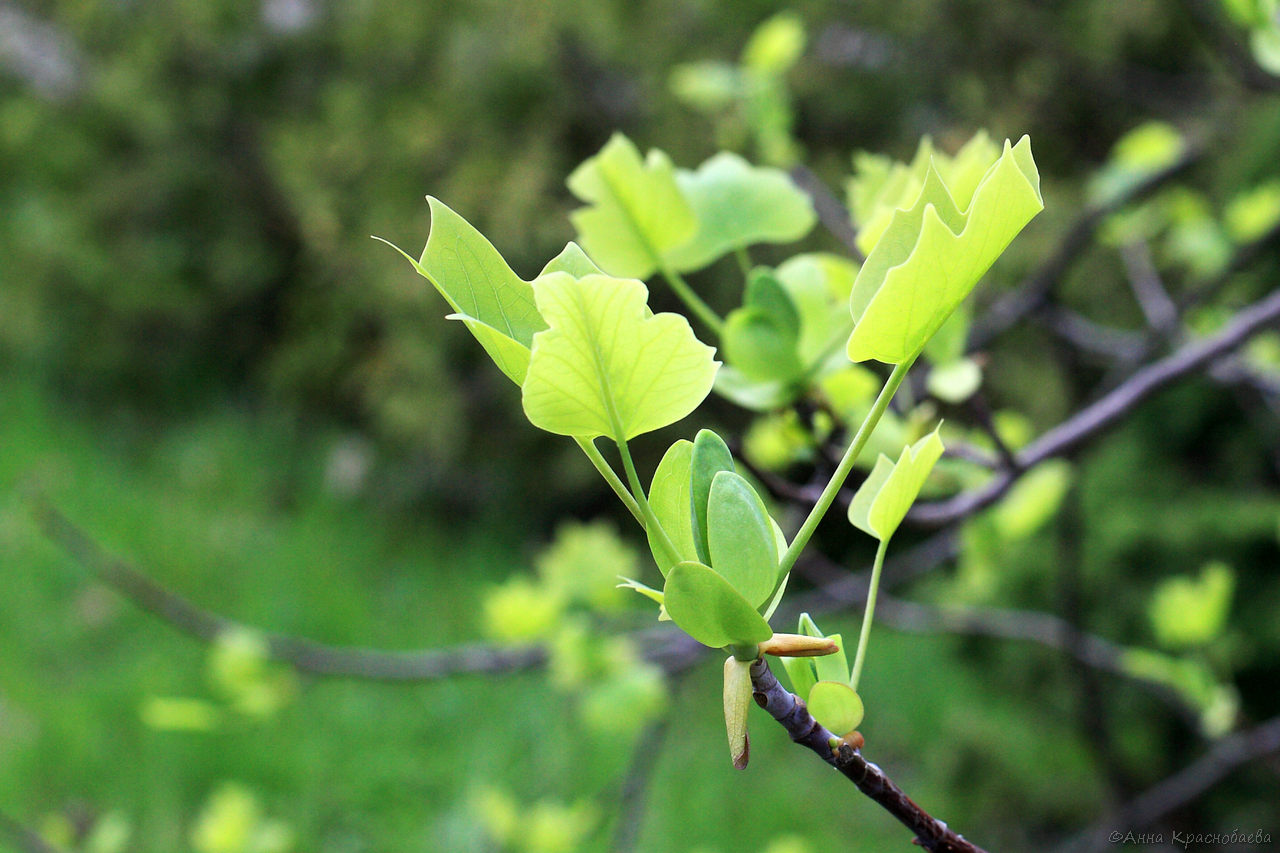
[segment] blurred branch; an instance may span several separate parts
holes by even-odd
[[[7,839],[14,845],[16,850],[22,853],[60,853],[57,849],[46,842],[35,832],[4,813],[0,811],[0,840]]]
[[[1280,289],[1242,310],[1217,334],[1188,343],[1165,358],[1143,367],[1114,389],[1039,437],[1017,454],[1018,467],[998,473],[984,485],[944,501],[916,505],[907,517],[918,524],[938,526],[967,517],[996,501],[1030,468],[1050,458],[1067,454],[1111,427],[1153,394],[1183,377],[1207,366],[1235,349],[1258,333],[1280,321]]]
[[[1141,240],[1125,244],[1120,250],[1120,256],[1126,272],[1126,278],[1149,327],[1154,331],[1166,333],[1175,330],[1181,311],[1170,295],[1151,257],[1150,247]]]
[[[1184,6],[1196,24],[1195,28],[1225,62],[1239,81],[1248,89],[1260,92],[1280,92],[1280,77],[1274,76],[1258,65],[1249,49],[1240,39],[1241,32],[1223,19],[1207,0],[1184,0]]]
[[[0,0],[0,64],[21,79],[42,96],[54,100],[61,100],[74,96],[83,88],[85,80],[83,53],[73,39],[63,30],[51,23],[41,20],[6,0]]]
[[[798,165],[789,170],[792,182],[809,196],[819,220],[826,229],[852,256],[860,265],[866,258],[856,244],[856,230],[849,211],[820,177],[806,166]]]
[[[1197,760],[1151,788],[1063,847],[1063,851],[1098,851],[1111,849],[1116,843],[1108,838],[1113,832],[1135,830],[1146,827],[1195,800],[1241,766],[1280,751],[1280,717],[1275,717],[1256,727],[1222,738]]]
[[[669,716],[650,724],[642,731],[633,749],[632,763],[621,786],[617,812],[619,816],[614,831],[611,850],[615,853],[629,853],[636,850],[647,809],[648,791],[670,724]]]
[[[794,742],[811,750],[853,782],[857,788],[915,834],[915,842],[932,853],[984,853],[981,849],[950,829],[945,823],[931,816],[907,796],[880,768],[863,757],[860,750],[843,743],[834,752],[831,743],[839,739],[812,717],[802,700],[782,687],[764,659],[757,659],[750,668],[755,699],[788,733]]]
[[[1135,201],[1142,199],[1201,160],[1207,151],[1204,147],[1192,145],[1175,163],[1155,173],[1105,204],[1090,206],[1065,233],[1053,253],[1014,290],[997,299],[983,315],[975,319],[970,335],[969,346],[970,351],[984,348],[997,337],[1046,305],[1059,281],[1091,242],[1098,228],[1106,217]]]

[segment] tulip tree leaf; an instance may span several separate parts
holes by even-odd
[[[754,607],[760,607],[774,592],[778,574],[778,553],[771,520],[761,499],[745,479],[732,471],[721,471],[714,476],[708,503],[708,543],[712,567],[723,577]]]
[[[701,562],[709,564],[711,560],[708,545],[708,503],[714,478],[719,472],[736,470],[732,456],[726,444],[715,432],[703,428],[695,437],[691,458],[691,519],[692,531],[698,558]]]
[[[855,495],[849,507],[848,516],[851,523],[868,534],[882,541],[890,539],[911,506],[932,469],[943,452],[943,446],[937,428],[928,435],[903,450],[896,465],[883,455],[879,456],[873,469]]]
[[[864,708],[860,697],[847,683],[823,680],[816,683],[810,691],[807,703],[809,710],[816,720],[837,735],[843,736],[853,731],[861,722],[864,716]]]
[[[664,590],[664,605],[670,617],[683,630],[700,643],[718,648],[734,645],[751,645],[769,639],[773,632],[754,607],[723,578],[711,568],[700,563],[687,561],[676,564],[668,573]]]
[[[694,541],[691,505],[691,464],[694,446],[692,442],[682,439],[672,444],[655,470],[648,497],[652,510],[680,554],[680,559],[695,559],[697,552]],[[650,532],[649,541],[651,550],[661,572],[665,575],[674,563]]]
[[[553,433],[589,438],[606,435],[620,441],[663,427],[688,415],[710,392],[718,364],[713,357],[714,350],[698,341],[685,318],[669,312],[645,317],[647,290],[641,281],[592,275],[577,280],[561,271],[538,279],[535,291],[538,310],[551,326],[535,337],[527,377],[522,387],[524,411],[534,425]]]
[[[931,168],[913,208],[896,212],[859,273],[849,300],[856,323],[846,348],[850,359],[856,362],[872,359],[897,364],[912,357],[964,299],[1012,239],[1043,208],[1037,171],[1026,136],[1013,147],[1006,141],[1002,155],[984,174],[967,209],[961,212],[936,171]]]
[[[569,177],[567,183],[574,195],[588,204],[570,215],[583,247],[600,266],[612,275],[646,279],[656,270],[664,254],[692,239],[698,226],[694,212],[677,185],[674,166],[664,153],[653,149],[644,161],[634,144],[622,134],[615,134],[598,154],[581,164]]]
[[[419,261],[399,250],[411,262],[418,273],[430,281],[455,311],[449,316],[464,323],[506,375],[519,385],[524,380],[534,333],[547,328],[536,307],[532,286],[514,273],[491,243],[464,219],[434,197],[428,197],[432,219],[428,242]]]
[[[691,205],[697,222],[697,231],[691,240],[664,253],[667,264],[679,271],[692,271],[706,266],[729,252],[757,243],[789,243],[805,237],[817,220],[809,197],[796,186],[782,170],[766,167],[753,167],[739,155],[723,152],[708,159],[696,171],[678,170],[675,177],[680,190]]]
[[[752,380],[788,382],[798,377],[803,371],[797,347],[801,328],[800,315],[789,294],[771,271],[760,269],[753,272],[748,284],[744,306],[728,314],[722,335],[723,348],[729,362]]]
[[[730,365],[725,365],[718,371],[715,384],[716,392],[737,405],[749,410],[763,412],[783,407],[796,397],[800,389],[793,383],[776,380],[764,380],[752,379]]]
[[[571,241],[567,243],[564,249],[544,267],[539,276],[545,276],[555,272],[565,272],[577,279],[593,274],[605,274],[605,272],[590,259],[577,243]]]

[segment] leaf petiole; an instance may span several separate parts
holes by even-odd
[[[671,288],[681,300],[718,339],[722,334],[724,321],[707,303],[700,298],[679,273],[662,263],[655,253],[654,257],[659,263],[659,268],[663,277]]]
[[[647,527],[644,516],[638,504],[595,445],[593,440],[575,436],[575,441],[603,478],[641,526]]]
[[[680,562],[683,558],[651,508],[637,473],[626,441],[619,430],[615,439],[634,498],[641,514],[643,528],[654,535],[659,544],[667,553],[673,564]]]
[[[859,640],[850,678],[850,686],[856,693],[862,669],[872,623],[882,569],[889,539],[880,540],[874,560],[862,625],[860,631]]]

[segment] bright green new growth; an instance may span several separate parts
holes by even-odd
[[[621,134],[614,134],[601,151],[578,167],[567,179],[569,188],[578,198],[590,204],[569,215],[587,252],[600,266],[613,275],[645,279],[657,270],[665,254],[693,239],[698,226],[694,211],[677,185],[674,165],[663,151],[652,150],[644,161],[633,143]]]
[[[720,153],[707,160],[695,171],[679,170],[675,176],[680,190],[692,207],[697,224],[696,232],[690,241],[665,253],[665,261],[680,272],[699,270],[731,251],[759,243],[789,243],[804,237],[816,223],[816,215],[807,196],[779,169],[752,166],[736,154]]]
[[[692,442],[682,439],[671,445],[655,470],[648,497],[651,509],[677,549],[680,560],[695,560],[697,556],[693,530],[694,526],[690,505],[691,468],[694,446]],[[665,576],[677,560],[670,559],[657,541],[652,531],[648,531],[650,547],[660,571]]]
[[[863,718],[864,710],[862,700],[848,682],[850,677],[841,634],[824,635],[809,615],[805,612],[799,619],[798,633],[806,636],[830,639],[838,645],[836,654],[820,657],[783,658],[783,663],[796,694],[806,701],[810,712],[819,723],[841,736],[853,731]]]
[[[762,501],[745,479],[732,471],[721,471],[714,476],[708,503],[708,543],[712,566],[754,607],[759,607],[773,594],[778,578],[778,552],[771,521]]]
[[[881,541],[889,540],[905,516],[944,449],[937,428],[933,432],[903,450],[896,464],[883,454],[879,457],[872,471],[855,494],[848,511],[848,518],[853,525]]]
[[[692,531],[698,557],[703,563],[710,564],[711,558],[708,543],[708,506],[713,480],[722,471],[734,472],[735,468],[731,453],[722,439],[714,431],[703,429],[695,436],[691,458],[691,472],[690,476]]]
[[[771,271],[760,268],[752,272],[747,287],[743,306],[728,314],[722,335],[723,349],[731,365],[752,380],[788,382],[799,377],[804,370],[798,350],[801,328],[799,311],[787,291]]]
[[[1037,170],[1025,135],[1015,147],[1006,142],[1002,155],[984,174],[967,209],[962,211],[935,168],[929,169],[915,204],[908,210],[897,210],[862,267],[849,298],[855,326],[846,348],[850,359],[857,362],[873,359],[897,365],[913,357],[960,303],[1019,231],[1043,208]]]
[[[1235,575],[1231,567],[1215,560],[1205,565],[1198,578],[1182,576],[1167,578],[1160,583],[1149,605],[1149,614],[1153,629],[1160,644],[1170,649],[1185,649],[1203,645],[1220,636],[1226,625],[1235,586]]]
[[[844,681],[824,681],[817,682],[810,691],[808,701],[809,710],[817,721],[832,731],[842,736],[851,732],[860,724],[864,716],[864,705],[858,694]]]
[[[698,562],[687,561],[676,564],[668,573],[664,591],[664,605],[671,618],[683,630],[700,643],[715,648],[734,646],[753,646],[770,638],[774,632],[751,604],[724,578],[711,568]]]
[[[710,391],[718,364],[713,357],[713,350],[698,341],[684,317],[668,313],[646,316],[647,289],[641,281],[589,275],[579,280],[561,271],[538,279],[535,291],[538,311],[550,326],[535,336],[522,396],[525,413],[534,425],[557,434],[589,438],[606,435],[620,442],[670,424],[690,414]]]

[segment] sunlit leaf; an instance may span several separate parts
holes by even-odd
[[[771,520],[761,499],[745,479],[732,471],[721,471],[714,477],[708,503],[708,537],[711,566],[735,588],[752,606],[759,607],[772,594],[778,577],[778,555]]]
[[[663,253],[668,264],[678,271],[697,270],[736,249],[759,243],[787,243],[800,239],[812,229],[817,218],[807,195],[797,187],[782,170],[766,167],[753,167],[738,155],[722,152],[707,160],[695,171],[679,170],[675,176],[680,190],[693,209],[698,225],[692,240]]]
[[[848,515],[850,522],[863,531],[882,541],[890,539],[914,501],[933,467],[943,452],[943,447],[937,428],[930,434],[903,450],[896,464],[883,455],[879,457],[872,471],[855,495],[850,505]]]
[[[960,303],[1018,232],[1042,209],[1038,175],[1026,136],[1014,147],[1006,141],[1003,155],[987,170],[967,211],[960,211],[936,171],[931,169],[912,209],[895,211],[891,222],[860,271],[849,301],[856,325],[846,348],[851,361],[873,359],[896,364],[913,357]]]
[[[664,602],[671,619],[683,630],[700,643],[712,647],[756,644],[772,637],[772,631],[756,609],[722,577],[709,567],[697,562],[681,562],[669,571],[664,589]]]
[[[648,496],[651,508],[679,553],[680,560],[697,559],[697,550],[694,542],[691,491],[691,467],[694,444],[682,438],[671,445],[655,470]],[[665,575],[676,560],[671,560],[650,531],[649,539],[650,547],[659,568]]]
[[[571,241],[565,247],[559,254],[545,265],[538,277],[544,276],[557,272],[567,273],[575,278],[582,278],[588,275],[597,274],[605,274],[604,270],[595,264],[577,244]]]
[[[664,153],[654,150],[643,160],[634,144],[622,134],[615,134],[598,154],[581,164],[568,178],[568,186],[575,196],[589,205],[574,212],[570,216],[585,250],[597,264],[612,275],[644,279],[651,275],[664,255],[693,238],[698,226],[694,211],[677,185],[674,166]]]
[[[691,413],[710,391],[718,365],[711,349],[697,340],[684,317],[668,313],[645,317],[647,290],[641,281],[590,275],[578,280],[561,271],[536,280],[537,308],[551,326],[536,336],[522,396],[525,413],[534,425],[554,433],[589,438],[605,435],[622,440],[668,425]]]

